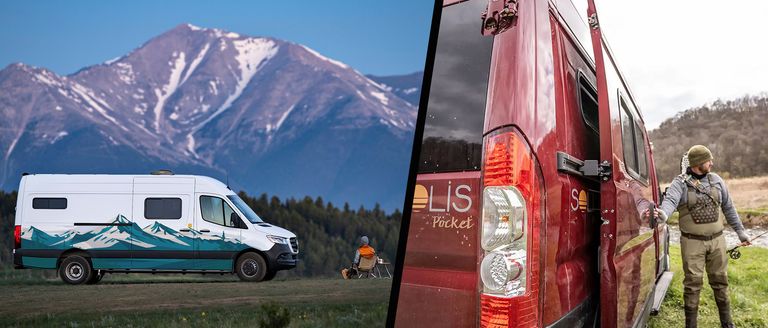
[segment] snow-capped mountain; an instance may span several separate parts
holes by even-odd
[[[367,75],[370,79],[383,85],[389,91],[397,95],[417,107],[420,99],[423,76],[423,72],[416,72],[411,74],[391,76],[381,76]]]
[[[328,58],[305,46],[273,38],[244,36],[236,33],[184,24],[156,37],[122,57],[89,67],[67,76],[60,76],[48,70],[17,63],[0,70],[0,158],[0,189],[17,189],[21,172],[44,173],[146,173],[159,168],[170,168],[179,173],[206,174],[222,179],[228,178],[232,186],[255,194],[264,192],[281,196],[320,196],[337,203],[347,201],[353,205],[380,202],[387,208],[401,207],[408,170],[417,105],[404,99],[417,92],[411,87],[386,85],[375,81],[341,62]]]

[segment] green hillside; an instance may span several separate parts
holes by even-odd
[[[654,160],[658,169],[659,181],[662,183],[671,181],[680,171],[680,160],[683,153],[692,145],[703,144],[712,150],[714,157],[714,171],[726,178],[757,176],[768,174],[768,95],[748,96],[737,99],[725,101],[718,100],[711,104],[689,109],[662,123],[658,129],[651,131],[650,138],[654,145]]]

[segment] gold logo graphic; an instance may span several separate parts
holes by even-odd
[[[587,196],[584,190],[581,190],[579,194],[578,202],[578,206],[580,210],[586,210],[588,201],[587,200]]]
[[[414,193],[413,206],[413,210],[417,210],[424,209],[428,203],[429,195],[427,189],[422,185],[416,184]]]

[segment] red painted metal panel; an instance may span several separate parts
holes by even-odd
[[[406,247],[406,254],[397,312],[396,325],[406,327],[423,327],[466,326],[475,324],[477,312],[477,270],[480,248],[477,244],[480,207],[480,171],[467,172],[424,174],[418,175],[413,208]]]

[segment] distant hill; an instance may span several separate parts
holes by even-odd
[[[654,156],[660,183],[668,182],[680,173],[680,157],[692,145],[701,144],[710,148],[714,157],[714,171],[724,177],[748,177],[768,174],[768,93],[755,96],[747,96],[732,100],[720,100],[698,107],[689,109],[662,123],[659,128],[650,132],[650,138],[654,145]]]

